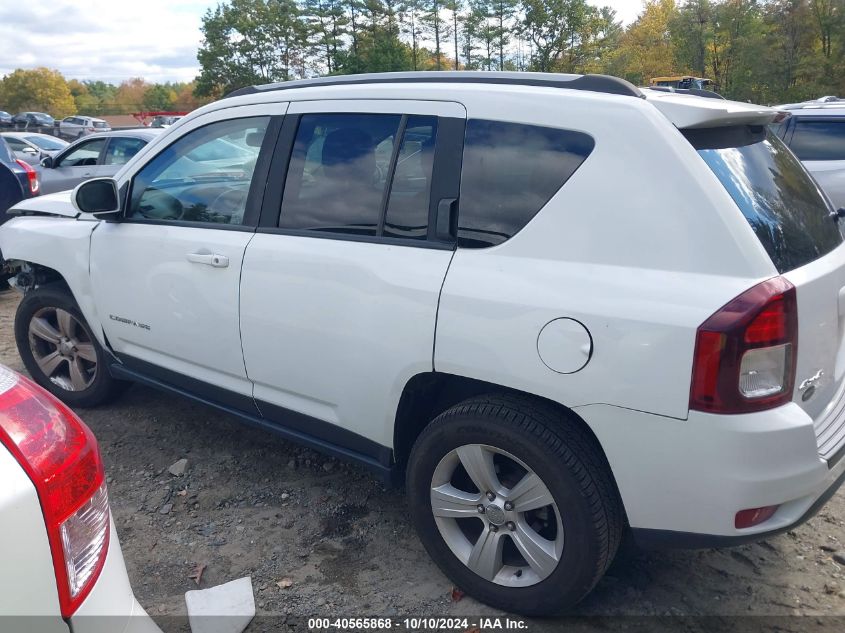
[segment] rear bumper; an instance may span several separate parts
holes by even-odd
[[[845,459],[825,461],[820,455],[812,419],[797,405],[791,403],[770,411],[740,415],[713,415],[691,411],[687,420],[678,420],[605,405],[592,405],[575,409],[595,432],[605,451],[622,497],[629,523],[638,542],[646,546],[695,548],[729,546],[762,539],[790,529],[812,517],[836,491],[845,479]],[[736,529],[734,519],[739,510],[778,505],[778,510],[770,519],[753,528]]]
[[[756,542],[776,536],[792,529],[807,521],[817,514],[839,489],[845,479],[845,472],[842,472],[834,482],[810,507],[799,519],[792,524],[768,531],[729,536],[654,529],[632,528],[632,534],[637,545],[645,549],[700,549],[732,547],[752,542]]]
[[[112,520],[109,549],[104,567],[91,592],[70,620],[70,626],[73,633],[163,633],[147,614],[135,598],[130,585],[117,535]]]

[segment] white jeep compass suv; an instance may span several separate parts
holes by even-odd
[[[561,612],[586,595],[608,567],[627,528],[642,544],[708,548],[764,538],[806,520],[836,491],[845,471],[845,253],[841,223],[803,166],[767,127],[777,112],[758,106],[643,89],[607,76],[441,72],[334,77],[243,89],[184,118],[142,150],[112,179],[94,179],[69,192],[20,203],[0,232],[0,246],[23,298],[14,324],[20,353],[33,378],[71,405],[96,406],[134,380],[210,403],[245,421],[336,455],[357,460],[388,477],[405,473],[411,515],[426,549],[453,581],[479,599],[525,615]]]

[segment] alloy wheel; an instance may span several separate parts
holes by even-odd
[[[83,391],[92,385],[97,373],[97,354],[90,334],[80,321],[69,312],[60,308],[46,307],[37,311],[30,321],[28,329],[30,349],[39,368],[50,381],[66,391]]]
[[[564,533],[561,515],[548,487],[534,471],[513,455],[496,447],[478,444],[469,444],[457,448],[442,458],[434,472],[431,484],[431,505],[437,527],[444,541],[459,560],[482,578],[499,585],[514,587],[525,587],[539,583],[554,572],[561,558],[564,542]]]

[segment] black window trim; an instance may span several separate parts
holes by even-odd
[[[321,111],[287,114],[284,118],[268,172],[279,175],[268,182],[263,199],[257,233],[292,236],[443,250],[456,250],[455,234],[457,223],[457,214],[453,212],[451,222],[454,226],[449,239],[438,238],[436,233],[437,211],[440,200],[459,198],[460,169],[462,158],[466,118],[403,112],[400,105],[396,112],[340,111]],[[353,233],[281,228],[281,205],[301,117],[311,114],[320,115],[357,115],[370,114],[402,117],[393,150],[388,185],[382,201],[378,234],[383,230],[395,169],[395,163],[403,140],[405,127],[410,116],[429,116],[437,118],[437,133],[430,191],[428,232],[426,240],[382,235],[357,235]]]
[[[244,114],[245,115],[212,121],[192,129],[174,139],[147,160],[132,176],[124,187],[125,191],[122,196],[123,204],[123,212],[117,221],[126,224],[160,225],[167,226],[248,232],[254,233],[257,229],[266,189],[273,149],[277,142],[283,123],[284,115]],[[156,158],[178,141],[192,133],[218,123],[250,118],[269,118],[268,124],[250,184],[243,220],[241,224],[235,225],[179,220],[162,220],[127,216],[133,189],[137,175]]]
[[[386,215],[390,197],[391,196],[399,152],[404,141],[404,137],[407,126],[408,118],[408,114],[402,114],[398,127],[396,131],[387,173],[387,179],[380,204],[378,221],[376,233],[376,237],[384,237],[384,228],[386,221]]]

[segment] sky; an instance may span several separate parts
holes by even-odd
[[[18,68],[32,68],[43,66],[59,70],[66,78],[101,80],[116,84],[133,77],[142,77],[151,82],[190,81],[199,73],[196,52],[201,42],[200,23],[206,10],[217,5],[217,0],[143,0],[136,2],[129,0],[52,0],[48,3],[38,1],[21,3],[21,0],[0,0],[0,77]],[[595,6],[609,5],[615,9],[620,20],[627,24],[634,20],[642,7],[642,0],[587,0]]]

